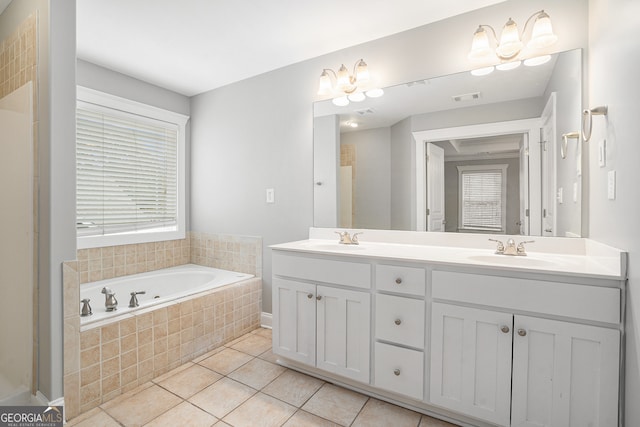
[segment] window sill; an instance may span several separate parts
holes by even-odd
[[[184,229],[180,230],[173,229],[169,230],[163,229],[152,229],[140,231],[106,235],[90,236],[77,237],[77,249],[84,249],[105,247],[112,246],[117,246],[130,244],[147,243],[162,241],[184,239],[186,234]]]

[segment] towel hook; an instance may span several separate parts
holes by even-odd
[[[584,141],[587,142],[590,140],[592,132],[592,115],[608,115],[608,106],[604,105],[606,106],[601,106],[590,109],[586,109],[583,111],[582,124],[582,136]]]
[[[565,159],[567,154],[568,139],[570,138],[574,138],[579,141],[580,136],[580,132],[569,132],[571,133],[566,133],[562,135],[562,141],[560,149],[562,159]]]

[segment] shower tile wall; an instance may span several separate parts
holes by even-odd
[[[33,83],[33,126],[34,162],[33,204],[34,226],[34,280],[37,280],[38,250],[38,220],[37,216],[38,208],[38,164],[37,160],[38,146],[38,99],[37,95],[38,81],[37,76],[38,72],[37,39],[37,15],[31,15],[21,23],[15,31],[5,39],[0,42],[0,99],[11,93],[29,82]],[[37,331],[34,329],[33,338],[34,353],[33,362],[33,372],[36,372],[37,357],[35,357],[37,346]],[[37,302],[34,301],[33,315],[34,317],[33,324],[37,326]],[[35,393],[37,376],[32,374],[31,390]]]
[[[261,238],[201,233],[193,233],[183,240],[82,250],[78,251],[78,259],[63,264],[64,292],[64,393],[66,418],[69,419],[172,369],[244,334],[260,325],[261,300],[262,242]],[[231,289],[220,289],[196,299],[173,306],[153,311],[103,327],[94,328],[80,333],[79,292],[81,283],[164,268],[189,263],[197,264],[254,274],[257,278]]]

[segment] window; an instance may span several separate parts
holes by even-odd
[[[77,183],[76,200],[78,248],[84,248],[185,238],[185,127],[188,117],[92,90],[78,87],[76,146]]]
[[[459,180],[459,229],[464,230],[499,232],[505,232],[506,218],[506,172],[508,165],[504,164],[492,165],[458,166]]]

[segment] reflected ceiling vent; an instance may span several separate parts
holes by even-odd
[[[375,113],[375,110],[372,108],[363,108],[365,109],[355,110],[355,113],[362,116]]]
[[[462,102],[475,100],[480,99],[481,95],[481,93],[480,92],[477,92],[473,93],[463,94],[452,96],[452,99],[456,102]]]

